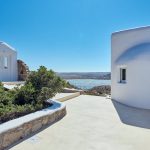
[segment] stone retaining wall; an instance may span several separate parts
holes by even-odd
[[[65,105],[59,102],[55,101],[52,102],[54,103],[52,107],[39,111],[13,120],[0,125],[0,150],[2,150],[24,138],[32,134],[41,129],[45,126],[49,125],[59,120],[65,116],[66,114],[66,109]]]

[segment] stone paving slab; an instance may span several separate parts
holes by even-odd
[[[60,121],[41,132],[32,137],[13,147],[11,150],[26,150],[24,149],[33,150],[150,150],[149,142],[150,136],[150,130],[146,127],[150,122],[149,120],[145,121],[142,127],[137,127],[141,122],[140,118],[144,119],[145,114],[150,116],[150,111],[142,110],[142,115],[137,115],[140,114],[140,110],[119,104],[114,103],[110,100],[106,99],[105,97],[80,95],[80,96],[68,101],[65,102],[67,109],[67,116]],[[132,118],[132,125],[125,124],[127,120],[131,121],[130,115]],[[122,114],[119,112],[121,110]],[[146,119],[150,119],[146,117]],[[134,121],[136,122],[134,125]]]

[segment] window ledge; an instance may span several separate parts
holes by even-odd
[[[121,81],[117,83],[121,84],[126,84],[128,82],[124,81]]]

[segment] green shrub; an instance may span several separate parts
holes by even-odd
[[[31,72],[25,84],[26,87],[28,84],[32,84],[33,88],[35,89],[35,93],[36,93],[34,98],[35,98],[36,103],[40,104],[44,104],[46,100],[53,97],[56,93],[61,92],[64,87],[65,87],[66,83],[64,80],[59,77],[51,70],[47,70],[47,68],[43,66],[42,66],[36,71]]]
[[[33,87],[37,90],[41,90],[43,87],[47,87],[52,89],[52,92],[60,92],[64,86],[65,86],[66,82],[55,74],[55,72],[51,70],[47,70],[47,68],[43,66],[39,66],[41,67],[36,71],[31,72],[27,79],[26,84],[31,83],[32,83]]]
[[[56,93],[61,92],[64,87],[65,85],[66,87],[66,82],[55,74],[56,73],[51,70],[47,70],[47,68],[43,66],[42,66],[36,71],[31,72],[26,82],[25,81],[25,85],[20,88],[16,88],[13,90],[8,90],[7,92],[0,81],[0,122],[3,122],[26,114],[43,108],[47,106],[47,101],[48,99],[54,97]]]
[[[46,105],[46,100],[47,100],[52,97],[56,95],[55,94],[51,89],[52,88],[44,87],[43,87],[38,95],[37,99],[37,103],[40,104],[44,104],[45,103]]]
[[[29,76],[28,77],[27,82],[26,80],[25,85],[20,88],[16,88],[16,92],[15,97],[14,104],[21,105],[27,104],[31,104],[36,105],[36,104],[40,105],[40,104],[44,105],[46,100],[53,97],[56,93],[61,92],[64,87],[66,84],[66,82],[59,77],[51,70],[47,70],[47,68],[43,66],[42,66],[36,71],[31,72]]]
[[[36,95],[36,93],[34,88],[31,83],[30,83],[26,84],[26,85],[21,87],[20,90],[18,87],[16,90],[15,100],[15,104],[20,105],[29,104],[33,104],[34,106]]]
[[[14,96],[14,92],[12,91],[5,91],[4,87],[3,86],[1,82],[0,85],[0,104],[7,105],[11,105],[13,102],[15,98]]]

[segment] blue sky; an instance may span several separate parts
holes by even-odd
[[[110,71],[110,57],[111,53],[110,44],[111,33],[115,31],[136,27],[150,25],[150,0],[0,0],[0,40],[8,43],[18,51],[18,58],[23,60],[27,63],[31,70],[36,70],[41,64],[58,72],[89,72]]]

